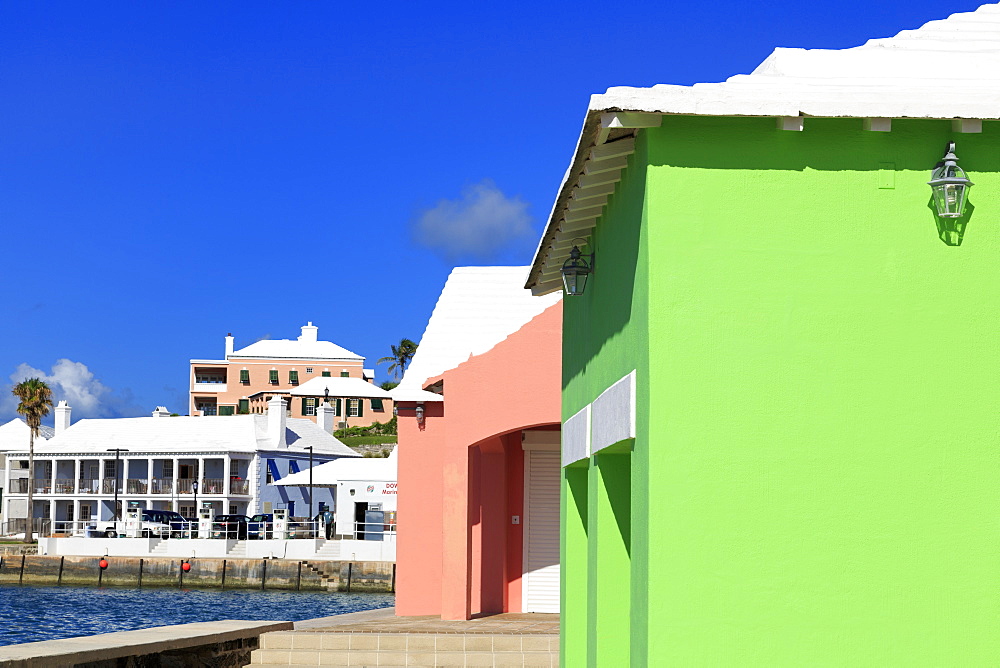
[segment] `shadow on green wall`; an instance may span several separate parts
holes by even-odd
[[[944,219],[937,216],[936,210],[932,196],[928,201],[928,206],[934,218],[939,238],[947,245],[952,246],[960,246],[963,240],[967,225],[973,215],[975,208],[971,201],[966,203],[966,207],[964,215],[959,218],[952,218]]]
[[[585,373],[590,362],[598,356],[607,345],[616,350],[618,355],[634,355],[635,342],[616,342],[617,337],[625,331],[635,316],[636,301],[645,299],[645,285],[637,292],[637,273],[646,271],[640,260],[640,253],[646,189],[646,162],[644,145],[640,142],[635,155],[629,157],[629,164],[592,238],[591,248],[596,254],[594,272],[583,295],[564,298],[563,375],[563,391],[567,388],[572,380]],[[636,362],[623,362],[621,368],[635,368]]]

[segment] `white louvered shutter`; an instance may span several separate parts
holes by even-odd
[[[558,612],[560,600],[559,539],[560,456],[558,451],[526,450],[525,455],[525,523],[523,595],[523,612]]]

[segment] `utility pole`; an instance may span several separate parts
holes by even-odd
[[[118,483],[120,471],[119,462],[120,464],[120,454],[123,452],[129,452],[129,449],[119,448],[110,448],[106,451],[115,453],[115,475],[113,479],[114,489],[114,522],[116,523],[120,520],[119,513],[119,504],[118,499],[119,487]]]

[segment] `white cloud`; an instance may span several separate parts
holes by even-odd
[[[12,386],[30,377],[36,377],[48,384],[53,391],[53,403],[65,399],[73,410],[73,420],[88,417],[119,417],[141,414],[135,405],[130,391],[116,392],[103,384],[85,364],[64,358],[56,361],[48,373],[25,363],[20,364],[10,376],[10,385],[0,389],[0,415],[13,417],[16,411],[17,399],[11,393]]]
[[[481,182],[465,188],[458,200],[441,199],[434,207],[419,213],[413,225],[413,234],[417,243],[437,251],[450,260],[463,256],[472,256],[487,259],[514,243],[537,236],[531,226],[531,217],[527,211],[529,204],[518,196],[508,197],[488,178]]]

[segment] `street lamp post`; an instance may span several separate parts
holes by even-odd
[[[115,462],[114,493],[114,517],[113,521],[117,523],[119,520],[118,484],[118,482],[120,455],[123,452],[129,452],[129,449],[119,448],[110,448],[106,451],[115,453]]]
[[[198,490],[199,484],[197,479],[192,482],[192,487],[194,498],[195,517],[194,518],[194,526],[197,527],[200,519],[198,512],[197,497]],[[192,536],[197,538],[197,534],[195,530],[192,530]]]
[[[306,448],[309,452],[309,505],[309,517],[314,520],[313,509],[313,450],[314,446],[306,446]]]

